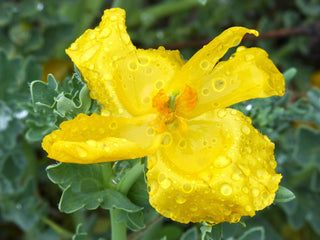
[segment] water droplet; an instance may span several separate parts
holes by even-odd
[[[149,196],[152,196],[157,192],[158,188],[158,183],[156,181],[152,181],[149,186]]]
[[[148,65],[150,61],[149,57],[143,56],[138,56],[138,63],[143,66],[144,66]]]
[[[227,111],[224,109],[220,109],[217,114],[219,118],[223,118],[227,115]]]
[[[145,73],[147,74],[151,74],[153,70],[151,70],[153,69],[149,67],[145,69]]]
[[[269,195],[268,192],[267,193],[266,191],[262,193],[262,197],[265,199],[267,199]]]
[[[205,70],[209,68],[209,62],[207,60],[203,60],[202,62],[201,60],[200,67],[201,69]]]
[[[225,71],[225,73],[227,76],[231,75],[230,71]]]
[[[106,38],[111,34],[111,30],[109,28],[105,27],[105,29],[104,27],[100,34],[101,37]]]
[[[94,140],[87,140],[86,142],[89,146],[96,147],[97,146],[97,142]]]
[[[259,195],[259,190],[255,188],[253,188],[252,190],[252,194],[255,198],[256,197]]]
[[[110,18],[111,21],[117,21],[118,18],[117,15],[111,15]]]
[[[79,157],[83,158],[87,157],[88,154],[86,150],[82,149],[81,147],[77,147],[76,150],[79,156]]]
[[[220,189],[221,194],[225,196],[229,196],[231,195],[233,190],[232,189],[232,188],[229,184],[225,183],[224,185],[223,183]]]
[[[164,146],[169,146],[172,142],[172,138],[170,133],[166,133],[162,140],[161,144]]]
[[[237,110],[233,109],[232,108],[231,113],[232,115],[236,115],[237,114]]]
[[[246,49],[247,48],[243,46],[239,46],[236,51],[236,52],[240,52]]]
[[[99,48],[99,46],[97,45],[94,47],[89,49],[82,54],[81,58],[81,62],[85,62],[91,59],[97,51]]]
[[[247,135],[250,134],[250,128],[246,126],[243,126],[241,129],[242,132]]]
[[[239,181],[241,179],[241,175],[238,173],[233,173],[232,175],[232,179],[236,181]]]
[[[109,150],[111,150],[109,146],[105,146],[104,149],[104,151],[109,152],[111,151]]]
[[[221,78],[217,79],[215,79],[212,81],[214,90],[218,91],[219,92],[223,91],[225,89],[226,81],[225,79]]]
[[[186,202],[186,197],[185,199],[182,195],[178,194],[177,196],[176,194],[175,200],[178,204],[182,204]]]
[[[148,136],[152,136],[156,134],[155,133],[154,129],[150,127],[150,128],[147,129],[147,134]]]
[[[248,55],[245,55],[245,59],[246,61],[250,61],[255,58],[254,57],[254,56],[250,54],[246,54]]]
[[[147,165],[149,170],[154,167],[157,161],[157,159],[155,157],[149,156],[147,161]]]
[[[109,124],[109,128],[114,130],[114,128],[115,130],[118,126],[116,122],[112,122]]]
[[[186,193],[190,193],[193,189],[193,185],[190,184],[190,183],[186,183],[182,186],[182,190]]]
[[[208,88],[203,88],[201,93],[202,93],[203,96],[208,96],[210,91]]]
[[[242,39],[243,38],[237,37],[236,37],[233,42],[233,46],[235,46],[239,45]]]
[[[158,89],[162,88],[163,86],[163,82],[162,81],[158,81],[155,83],[155,87]]]
[[[192,212],[196,212],[198,209],[198,208],[196,204],[192,204],[190,205],[190,209]]]
[[[223,156],[219,156],[218,158],[214,160],[214,166],[217,168],[224,168],[230,165],[231,163],[231,159],[227,157]]]
[[[160,186],[164,189],[168,189],[171,185],[171,180],[167,178],[165,179],[161,182],[160,181]]]
[[[128,34],[126,33],[121,33],[121,37],[124,43],[127,44],[130,42],[130,38]]]
[[[181,139],[178,144],[179,148],[181,149],[185,149],[187,145],[186,142],[186,140],[185,139]]]
[[[245,209],[247,212],[251,212],[252,209],[250,205],[247,205],[245,208]]]
[[[246,195],[249,191],[250,190],[246,187],[243,187],[242,190]]]
[[[134,71],[136,71],[138,67],[136,63],[137,62],[131,62],[128,64],[129,70]]]

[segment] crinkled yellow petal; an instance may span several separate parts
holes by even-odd
[[[156,115],[146,115],[138,118],[119,118],[94,114],[90,116],[83,114],[79,114],[75,119],[63,122],[60,126],[61,129],[54,131],[45,137],[42,143],[42,148],[48,152],[48,157],[61,162],[67,162],[83,164],[114,161],[126,159],[132,159],[145,156],[154,153],[158,147],[161,141],[161,136],[155,134],[154,128],[150,127],[150,122],[154,121]]]
[[[81,72],[88,84],[89,89],[91,90],[90,95],[93,99],[97,99],[100,104],[113,115],[118,116],[128,116],[128,115],[116,95],[112,84],[114,69],[113,63],[117,60],[121,59],[125,57],[136,50],[131,41],[129,36],[126,31],[125,20],[125,11],[118,8],[106,10],[98,27],[88,30],[75,41],[66,51],[66,52]]]
[[[105,11],[100,25],[93,30],[88,30],[72,44],[70,48],[65,50],[75,64],[80,70],[86,80],[91,91],[90,96],[98,101],[104,108],[103,115],[125,116],[136,115],[142,115],[153,111],[151,104],[152,97],[158,89],[166,87],[168,81],[172,79],[176,72],[180,69],[184,62],[180,57],[179,51],[172,51],[166,50],[162,47],[156,50],[147,50],[137,49],[134,47],[126,30],[125,21],[125,13],[123,9],[110,9]]]
[[[123,105],[131,114],[137,116],[157,111],[152,106],[152,97],[161,89],[166,89],[169,82],[180,69],[184,62],[180,57],[179,51],[175,51],[165,50],[162,46],[157,49],[144,50],[139,49],[135,52],[129,54],[124,58],[120,59],[115,62],[115,68],[113,84],[117,95]]]
[[[251,119],[233,109],[215,109],[187,122],[190,130],[184,132],[179,130],[178,124],[174,122],[167,127],[170,132],[165,135],[158,151],[148,158],[148,170],[147,174],[150,202],[153,207],[164,216],[183,223],[205,221],[213,224],[223,222],[238,222],[242,216],[253,216],[257,210],[261,210],[273,202],[282,175],[275,173],[276,162],[273,155],[274,145],[267,136],[260,134],[251,124]]]
[[[242,27],[231,27],[223,32],[215,38],[208,44],[201,49],[183,66],[181,70],[176,76],[171,85],[171,89],[183,89],[185,84],[189,85],[192,89],[198,89],[199,86],[203,86],[205,82],[203,78],[212,72],[212,70],[216,64],[225,54],[230,48],[238,45],[241,41],[243,37],[246,33],[254,34],[258,37],[258,31],[249,29]]]
[[[276,95],[283,96],[285,89],[285,82],[283,76],[269,58],[267,53],[263,50],[259,48],[246,48],[242,46],[237,49],[235,54],[227,61],[223,61],[217,64],[212,71],[202,78],[202,81],[197,82],[195,89],[198,89],[198,102],[196,108],[188,117],[197,116],[213,108],[223,108],[248,99],[270,97],[268,96]]]

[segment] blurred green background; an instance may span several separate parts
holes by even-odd
[[[85,85],[77,80],[81,78],[80,73],[72,77],[73,65],[63,50],[87,29],[95,27],[99,22],[105,8],[120,7],[126,9],[128,31],[134,44],[140,48],[152,48],[162,45],[169,49],[179,49],[185,59],[189,59],[195,52],[229,26],[242,26],[256,29],[261,33],[259,38],[245,38],[241,44],[264,48],[281,71],[286,73],[287,91],[284,97],[252,100],[233,106],[253,119],[254,126],[269,136],[276,146],[277,171],[282,173],[283,177],[281,184],[295,193],[296,199],[288,203],[275,204],[259,213],[253,218],[244,218],[247,228],[239,224],[224,224],[214,227],[215,233],[222,233],[225,239],[284,239],[293,240],[320,239],[320,73],[320,0],[245,0],[241,1],[233,0],[108,0],[0,0],[0,239],[53,239],[108,239],[110,228],[107,211],[100,209],[91,212],[83,209],[71,214],[60,213],[57,206],[62,191],[47,178],[46,167],[55,162],[47,158],[40,145],[42,138],[58,126],[61,121],[75,117],[80,112],[89,113],[99,111],[99,105],[90,99]],[[191,239],[219,239],[219,234],[201,234],[198,224],[182,225],[157,216],[148,204],[146,193],[142,205],[150,212],[145,214],[144,223],[130,229],[137,230],[138,234],[131,233],[131,239]],[[45,97],[30,94],[30,83],[35,80],[47,81],[47,73],[53,73],[48,77],[49,83],[34,85],[31,89],[41,92]],[[114,167],[115,176],[131,165],[125,161]],[[60,106],[66,102],[70,103],[67,111]],[[43,105],[34,107],[34,102],[42,100]],[[142,237],[144,224],[149,232]]]

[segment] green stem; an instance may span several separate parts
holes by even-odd
[[[103,183],[103,187],[106,189],[109,188],[110,180],[110,179],[112,176],[112,163],[103,163],[99,166],[101,166],[101,169],[103,173],[102,174],[103,180],[102,178],[103,182],[102,180]]]
[[[140,161],[130,169],[122,178],[118,184],[116,189],[120,192],[126,195],[132,186],[136,181],[143,173],[144,163],[143,165]],[[126,240],[126,226],[124,222],[118,222],[117,220],[119,216],[121,210],[113,208],[111,209],[110,210],[111,226],[112,234],[112,240]]]
[[[126,232],[126,226],[124,222],[118,222],[117,219],[118,219],[120,210],[118,209],[113,208],[111,209],[110,209],[111,231],[112,229],[111,238],[113,240],[125,240],[127,239]]]
[[[132,186],[136,181],[143,173],[144,163],[143,165],[140,161],[130,169],[123,177],[119,183],[117,187],[117,190],[126,195]]]
[[[65,229],[61,227],[57,224],[48,218],[46,217],[42,217],[42,221],[50,227],[57,233],[58,233],[58,235],[64,238],[71,239],[73,235],[74,234]]]

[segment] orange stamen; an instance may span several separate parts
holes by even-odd
[[[193,90],[190,86],[186,85],[186,86],[182,93],[177,97],[175,107],[175,111],[176,115],[181,116],[187,115],[193,111],[196,105],[198,100],[198,96],[196,91]]]

